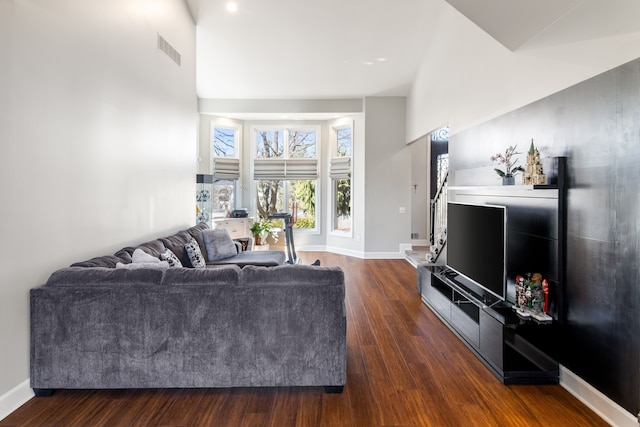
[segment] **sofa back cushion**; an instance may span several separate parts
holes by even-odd
[[[123,258],[113,255],[101,256],[97,257],[84,261],[73,263],[70,267],[96,267],[115,268],[117,263],[121,262],[122,263],[131,262],[130,254],[127,254],[127,257]]]
[[[153,269],[138,269],[134,270],[110,268],[98,267],[69,267],[58,270],[51,274],[45,286],[71,286],[94,285],[124,286],[137,285],[147,285],[151,284],[158,285],[162,283],[163,275],[163,270]]]
[[[164,276],[163,284],[167,286],[194,285],[201,285],[206,286],[226,284],[227,285],[237,285],[239,282],[239,276],[241,271],[239,267],[232,265],[225,266],[202,268],[176,268],[167,270]]]
[[[267,267],[247,265],[241,271],[240,279],[242,284],[249,285],[285,285],[289,284],[304,285],[340,284],[344,283],[344,272],[338,267],[326,267],[307,265],[292,265],[288,264],[274,267]]]
[[[186,230],[197,242],[200,248],[205,260],[208,259],[208,255],[206,251],[206,246],[205,246],[202,232],[210,227],[205,223],[200,223]]]
[[[166,237],[159,239],[163,244],[166,248],[171,250],[177,257],[180,261],[182,265],[189,265],[189,261],[185,253],[184,248],[189,241],[192,237],[185,229],[171,236]]]

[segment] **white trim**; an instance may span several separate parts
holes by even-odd
[[[560,364],[560,385],[575,397],[591,409],[605,421],[613,426],[622,427],[638,427],[639,423],[637,418],[596,389],[581,378],[576,375],[565,367]]]
[[[349,249],[346,249],[334,246],[327,246],[326,251],[337,254],[355,257],[357,258],[364,259],[366,258],[364,253],[361,251],[357,251]]]
[[[5,418],[35,396],[30,386],[30,380],[28,379],[18,385],[0,397],[0,420]]]

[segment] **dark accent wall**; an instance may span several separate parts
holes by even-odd
[[[452,185],[500,185],[489,156],[503,151],[507,146],[517,144],[519,151],[526,152],[533,138],[542,155],[547,173],[552,171],[552,156],[568,156],[567,261],[565,291],[566,321],[563,327],[559,362],[634,415],[640,410],[640,190],[640,60],[635,60],[524,107],[451,136],[449,147]]]

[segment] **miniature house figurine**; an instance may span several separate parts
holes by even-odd
[[[547,178],[543,170],[543,166],[540,159],[540,153],[535,147],[532,139],[530,148],[527,154],[527,161],[525,166],[525,170],[523,174],[523,185],[547,185]]]

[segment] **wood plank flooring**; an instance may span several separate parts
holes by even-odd
[[[559,386],[506,386],[500,383],[421,301],[417,293],[415,269],[405,260],[365,260],[322,252],[300,252],[300,256],[306,265],[319,258],[323,265],[342,266],[346,276],[346,302],[348,321],[348,379],[343,394],[325,394],[322,388],[197,389],[77,391],[57,391],[53,396],[34,398],[0,422],[0,426],[239,426],[364,426],[607,426],[603,420]]]

